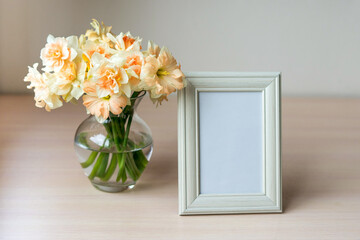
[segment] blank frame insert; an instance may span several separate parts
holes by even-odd
[[[200,194],[257,194],[264,193],[264,156],[263,147],[264,131],[263,124],[264,118],[263,113],[264,109],[262,92],[222,92],[199,92],[198,104],[199,110],[199,170]]]

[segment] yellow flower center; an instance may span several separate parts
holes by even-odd
[[[170,74],[169,72],[160,68],[157,72],[157,76],[159,77],[166,76]]]
[[[102,99],[107,100],[111,99],[110,98],[110,95],[107,96],[102,98]]]

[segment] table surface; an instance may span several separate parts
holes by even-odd
[[[95,189],[84,175],[75,155],[73,147],[73,139],[76,128],[86,117],[85,109],[80,104],[76,105],[69,104],[50,113],[35,107],[31,96],[13,95],[0,95],[0,239],[134,239],[302,239],[360,239],[360,99],[315,99],[283,98],[283,200],[284,214],[213,215],[207,216],[178,216],[177,171],[177,111],[176,98],[171,96],[168,102],[157,108],[148,100],[144,100],[140,107],[139,113],[152,129],[155,148],[151,161],[134,189],[126,192],[113,194],[101,192]]]

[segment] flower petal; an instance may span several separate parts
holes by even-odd
[[[55,37],[53,35],[49,34],[47,38],[47,43],[54,43],[55,41]]]
[[[123,92],[126,96],[130,98],[131,94],[131,88],[129,84],[124,84],[126,85],[121,85],[121,88]]]
[[[98,86],[96,86],[96,92],[98,97],[100,98],[107,97],[109,95],[110,95],[111,92],[103,88],[101,88]]]
[[[79,42],[79,41],[77,36],[70,36],[66,38],[66,39],[68,43],[69,47],[77,49],[75,48],[78,48]]]
[[[124,96],[114,95],[110,97],[109,103],[109,107],[111,112],[116,115],[121,113],[123,108],[127,105],[127,98]]]

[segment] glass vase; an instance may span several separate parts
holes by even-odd
[[[76,132],[74,143],[76,153],[86,176],[88,177],[94,187],[102,191],[109,192],[120,192],[134,187],[147,165],[153,150],[153,144],[151,131],[147,124],[137,115],[137,107],[146,93],[144,92],[135,92],[130,100],[130,104],[125,107],[120,115],[115,115],[111,114],[103,123],[99,123],[94,116],[90,116],[81,123]]]

